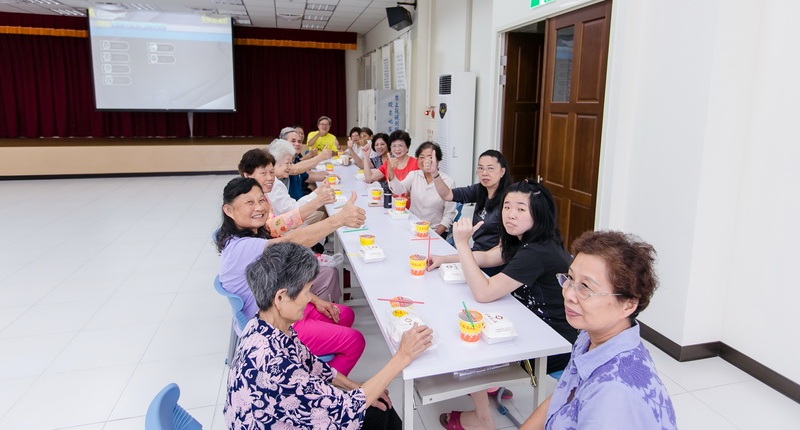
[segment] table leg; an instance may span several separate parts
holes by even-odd
[[[403,427],[405,430],[409,430],[413,429],[414,421],[414,382],[412,378],[408,380],[404,380],[403,399]]]
[[[533,402],[534,410],[545,400],[543,388],[543,380],[546,375],[547,363],[547,357],[541,357],[534,360],[534,373],[537,382],[534,388],[533,398]]]
[[[332,234],[334,246],[334,254],[340,254],[347,257],[340,239],[338,234],[335,232]],[[344,269],[344,264],[343,262],[342,267],[338,267],[337,271],[338,275],[339,284],[341,292],[341,297],[339,303],[344,302],[344,279],[343,275]],[[351,272],[351,278],[354,276]]]

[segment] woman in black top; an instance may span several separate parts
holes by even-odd
[[[480,155],[477,167],[477,176],[479,183],[468,186],[455,188],[451,190],[443,180],[439,179],[438,171],[434,176],[434,183],[441,198],[445,201],[455,201],[463,204],[476,203],[472,223],[476,225],[482,221],[482,225],[472,234],[474,251],[486,251],[498,245],[500,234],[500,209],[502,196],[511,183],[511,175],[505,158],[498,150],[487,150]],[[502,267],[487,267],[482,270],[489,276],[499,273]]]
[[[557,225],[556,209],[551,194],[543,185],[527,180],[510,185],[504,195],[502,206],[500,244],[486,251],[473,251],[468,248],[469,237],[482,226],[481,221],[473,226],[471,220],[461,219],[453,227],[458,254],[447,256],[432,255],[428,271],[446,262],[460,262],[468,285],[475,299],[482,303],[494,301],[509,293],[571,343],[577,338],[577,330],[571,327],[566,320],[562,290],[555,275],[569,269],[571,258],[565,249]],[[475,413],[442,415],[441,420],[444,425],[450,421],[477,427],[494,428],[486,391],[471,394],[476,407]],[[570,353],[547,357],[547,374],[563,369],[569,360]],[[501,272],[487,279],[481,271],[480,267],[492,267],[506,264]]]

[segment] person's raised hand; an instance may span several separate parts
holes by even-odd
[[[478,230],[482,226],[484,222],[482,220],[473,226],[470,218],[463,217],[453,224],[453,234],[454,242],[463,243],[468,243],[474,232]]]
[[[356,192],[352,190],[351,196],[341,210],[334,216],[338,217],[345,226],[352,228],[359,228],[365,223],[366,215],[365,210],[354,205],[357,198]]]
[[[399,163],[399,159],[394,157],[390,157],[388,161],[388,167],[393,170],[397,168]]]
[[[422,170],[426,173],[428,173],[435,177],[438,172],[438,161],[434,158],[426,158],[422,163]]]
[[[328,148],[324,148],[321,152],[321,154],[324,159],[328,159],[332,157],[333,155],[332,151]]]
[[[433,332],[428,326],[420,326],[415,323],[414,326],[403,333],[397,352],[397,354],[404,354],[413,361],[417,357],[428,348],[432,346],[433,336]]]
[[[364,156],[362,158],[366,159],[370,153],[371,149],[370,145],[366,145],[365,143],[360,149],[361,151]]]

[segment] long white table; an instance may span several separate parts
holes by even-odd
[[[369,207],[369,186],[355,177],[357,168],[353,166],[337,166],[334,171],[343,181],[337,186],[343,190],[343,196],[349,197],[352,190],[358,193],[357,206],[366,209],[366,231],[353,231],[345,227],[336,231],[336,249],[347,256],[372,312],[391,351],[396,351],[387,331],[389,302],[377,300],[402,295],[425,303],[414,305],[413,309],[434,331],[438,345],[433,349],[425,352],[403,371],[404,389],[404,428],[413,428],[414,394],[415,380],[419,388],[427,378],[427,387],[436,386],[447,389],[441,379],[456,371],[519,361],[525,359],[536,358],[534,366],[537,375],[545,375],[546,356],[571,351],[571,346],[567,341],[510,295],[490,303],[477,303],[466,284],[444,284],[438,270],[430,271],[420,278],[410,275],[409,256],[413,254],[426,255],[428,242],[424,240],[414,241],[408,226],[409,220],[417,220],[413,215],[407,220],[392,220],[384,207]],[[481,340],[475,343],[466,343],[459,338],[458,315],[464,301],[469,308],[482,312],[499,313],[513,322],[518,333],[516,338],[507,342],[489,344]],[[366,264],[357,255],[360,247],[359,234],[372,234],[386,255],[385,261]],[[430,241],[431,253],[443,255],[455,253],[455,249],[432,231],[431,236],[438,239]],[[538,383],[534,389],[534,406],[542,401]],[[335,212],[344,202],[339,201],[326,207],[329,213]]]

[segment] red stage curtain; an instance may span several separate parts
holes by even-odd
[[[149,112],[95,111],[89,39],[85,37],[47,36],[16,34],[12,31],[0,35],[0,138],[30,137],[189,137],[189,126],[185,112]],[[283,126],[301,124],[309,131],[315,129],[316,119],[323,114],[332,117],[332,133],[343,136],[347,133],[344,50],[338,49],[289,48],[236,44],[234,48],[236,99],[237,111],[232,113],[194,113],[194,135],[200,137],[241,136],[276,136]],[[356,36],[352,33],[293,31],[234,27],[236,37],[255,38],[271,38],[348,45],[354,45]],[[0,26],[86,30],[87,19],[38,15],[0,13]]]
[[[347,135],[344,51],[336,50],[265,47],[236,45],[234,51],[236,96],[236,113],[195,113],[193,135],[200,137],[243,136],[277,136],[281,128],[298,124],[308,130],[315,130],[316,120],[323,115],[331,117],[333,121],[331,132],[336,135]]]
[[[0,65],[0,137],[141,137],[166,136],[185,137],[190,135],[186,113],[138,112],[100,112],[95,110],[94,103],[91,62],[89,52],[89,40],[85,38],[0,34],[0,52],[5,60]]]

